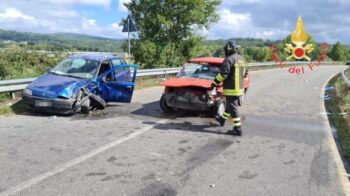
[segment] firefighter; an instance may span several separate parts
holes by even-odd
[[[223,94],[226,99],[226,105],[225,112],[220,116],[218,115],[214,118],[219,122],[221,126],[224,126],[226,120],[231,117],[233,121],[233,128],[227,132],[228,134],[240,136],[242,135],[241,120],[239,113],[239,108],[243,103],[242,97],[244,93],[243,80],[248,74],[247,66],[242,56],[239,55],[237,45],[233,42],[230,41],[225,44],[224,49],[225,55],[226,57],[221,68],[220,67],[220,72],[213,81],[210,88],[214,89],[219,83],[223,82]]]

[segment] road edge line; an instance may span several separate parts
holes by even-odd
[[[326,117],[326,121],[322,121],[328,131],[327,132],[328,137],[326,142],[329,147],[334,161],[336,165],[337,174],[340,179],[344,192],[346,195],[350,195],[350,184],[344,164],[341,158],[341,156],[338,150],[338,148],[335,142],[335,138],[334,138],[328,117]],[[324,90],[327,85],[331,79],[340,73],[337,73],[328,78],[326,82],[323,84],[322,88],[321,95],[324,95],[325,91]],[[322,99],[321,104],[321,111],[323,112],[327,112],[325,106],[325,101],[326,100]]]

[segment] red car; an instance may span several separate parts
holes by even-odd
[[[211,84],[213,80],[219,72],[224,59],[224,58],[207,57],[205,58],[196,58],[191,60],[183,66],[182,70],[178,73],[176,77],[165,81],[161,85],[165,87],[164,92],[160,100],[160,107],[165,113],[169,113],[179,109],[181,110],[209,112],[213,115],[219,114],[221,115],[225,109],[225,101],[222,93],[223,89],[221,83],[217,88],[212,91],[210,90]],[[244,78],[244,88],[246,93],[249,86],[249,76]]]

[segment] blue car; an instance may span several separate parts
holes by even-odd
[[[88,113],[93,109],[105,109],[107,102],[119,102],[130,103],[134,89],[137,69],[137,65],[131,65],[126,63],[124,59],[110,54],[78,54],[65,59],[49,71],[28,85],[23,94],[23,102],[29,105],[32,110],[42,112],[49,113],[64,114],[69,115],[77,112]]]

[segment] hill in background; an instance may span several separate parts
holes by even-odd
[[[55,51],[71,51],[75,50],[82,51],[109,52],[123,52],[122,45],[127,41],[124,39],[114,39],[106,38],[84,35],[67,33],[47,34],[43,34],[33,33],[2,30],[0,28],[0,47],[5,47],[9,44],[15,42],[22,45],[26,45],[30,46],[34,49],[40,50]]]
[[[6,47],[6,44],[10,44],[12,42],[19,44],[31,46],[31,48],[39,50],[56,51],[70,51],[74,50],[81,51],[109,52],[126,52],[123,49],[123,44],[125,44],[127,40],[125,39],[115,39],[93,36],[78,34],[66,33],[48,34],[44,34],[3,30],[0,29],[0,48]],[[262,47],[266,46],[271,45],[272,41],[252,38],[237,38],[236,41],[243,47]],[[222,47],[227,40],[205,40],[203,44],[205,46]]]

